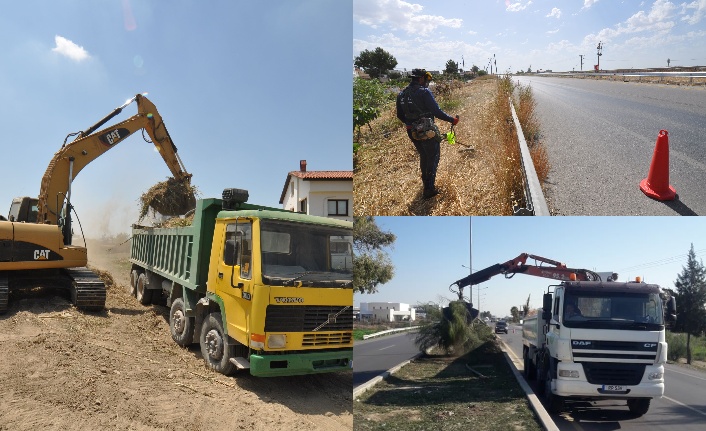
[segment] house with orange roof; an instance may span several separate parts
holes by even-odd
[[[307,160],[300,160],[300,170],[289,172],[283,188],[279,202],[286,210],[312,215],[329,217],[344,220],[353,221],[353,171],[307,171]]]

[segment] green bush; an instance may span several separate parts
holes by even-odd
[[[355,78],[353,82],[353,119],[354,131],[357,127],[358,135],[360,134],[360,127],[367,125],[379,115],[381,107],[390,99],[384,85],[377,80],[368,80]]]
[[[672,361],[676,361],[681,358],[685,358],[687,356],[686,343],[686,334],[680,333],[674,333],[667,331],[665,336],[668,347],[668,359]],[[693,343],[693,337],[692,340]]]

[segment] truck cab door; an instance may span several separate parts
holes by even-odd
[[[238,220],[225,224],[225,232],[217,265],[218,277],[216,283],[216,292],[223,300],[226,315],[227,331],[230,336],[247,346],[248,320],[253,288],[252,275],[252,222],[248,220]]]

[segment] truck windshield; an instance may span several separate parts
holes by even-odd
[[[352,288],[352,235],[350,229],[270,220],[261,220],[261,231],[262,275],[264,282],[270,285],[291,286],[300,285],[314,287],[333,287]]]
[[[564,299],[563,322],[566,327],[589,328],[650,330],[659,330],[664,324],[663,319],[662,302],[658,294],[654,293],[612,292],[590,292],[583,294],[567,294]]]

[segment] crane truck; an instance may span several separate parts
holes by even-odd
[[[147,133],[175,178],[189,183],[191,176],[186,171],[163,121],[155,106],[142,94],[138,94],[87,129],[67,136],[61,148],[53,156],[43,176],[38,198],[22,197],[13,199],[8,217],[0,219],[0,313],[7,311],[10,292],[15,289],[40,287],[59,288],[69,292],[72,302],[77,308],[90,311],[104,309],[106,290],[103,281],[94,273],[86,268],[87,260],[87,248],[72,244],[72,225],[71,184],[80,171],[91,162],[140,129]],[[137,102],[138,113],[124,121],[109,127],[99,130],[105,124],[120,113],[132,102]],[[66,143],[70,137],[76,137],[70,142]]]
[[[132,232],[130,285],[131,293],[144,305],[166,298],[172,339],[179,345],[185,347],[197,342],[207,366],[223,374],[249,369],[250,375],[267,377],[332,372],[351,368],[353,340],[352,222],[291,212],[247,203],[248,192],[240,189],[225,189],[221,198],[198,199],[191,226],[173,228],[134,226]]]
[[[537,392],[543,396],[549,409],[557,413],[567,407],[564,401],[573,399],[594,400],[626,400],[630,412],[637,417],[643,415],[648,411],[651,399],[663,397],[664,391],[664,365],[667,359],[667,346],[664,330],[676,321],[676,306],[674,297],[667,296],[658,285],[641,282],[617,282],[617,274],[569,268],[564,263],[525,253],[502,264],[496,264],[455,282],[461,292],[463,287],[481,283],[496,275],[503,274],[508,279],[518,273],[560,280],[560,284],[551,286],[543,297],[542,310],[535,316],[525,316],[523,323],[523,349],[524,373],[527,380],[537,380]],[[534,264],[527,264],[527,259],[534,259]]]

